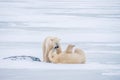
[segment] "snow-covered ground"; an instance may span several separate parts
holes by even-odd
[[[120,4],[120,0],[0,0],[0,80],[39,80],[43,79],[44,80],[74,80],[119,80],[120,78]],[[40,62],[33,61],[28,58],[22,60],[18,59],[14,61],[7,59],[2,59],[11,56],[33,56],[39,58],[42,62],[42,51],[41,46],[42,42],[46,36],[55,36],[60,37],[63,51],[68,44],[74,44],[82,49],[86,52],[87,62],[86,64],[56,64]]]

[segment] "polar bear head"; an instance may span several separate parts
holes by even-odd
[[[61,47],[60,46],[60,39],[56,37],[48,36],[50,37],[45,38],[44,42],[43,43],[43,61],[48,62],[50,62],[49,57],[48,59],[48,55],[52,48],[53,49]]]

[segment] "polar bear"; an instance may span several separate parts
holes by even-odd
[[[76,48],[74,52],[72,52],[74,45],[68,45],[68,46],[64,52],[60,52],[58,51],[60,53],[57,53],[57,51],[59,48],[58,46],[56,49],[56,47],[50,50],[49,55],[48,56],[51,62],[56,63],[69,64],[81,64],[85,63],[86,60],[85,55],[85,54],[81,49],[77,48]]]
[[[46,62],[51,62],[48,57],[48,54],[51,49],[55,47],[58,47],[59,45],[59,49],[57,50],[58,52],[56,53],[60,53],[61,52],[60,39],[56,37],[50,36],[48,37],[46,37],[42,45],[43,55],[43,61]]]
[[[83,64],[87,61],[86,60],[85,52],[79,48],[76,48],[74,51],[74,53],[79,54],[80,58],[80,63],[84,63]]]
[[[64,52],[65,53],[69,54],[72,53],[73,49],[75,46],[76,45],[69,44]],[[58,50],[60,48],[57,48],[57,52]]]

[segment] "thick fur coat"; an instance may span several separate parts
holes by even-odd
[[[78,48],[75,49],[73,53],[73,49],[74,45],[68,45],[68,46],[64,52],[60,51],[60,52],[57,50],[61,50],[59,48],[55,49],[56,48],[51,49],[49,53],[49,58],[51,62],[56,63],[69,64],[84,64],[86,61],[85,53],[80,49]]]
[[[46,62],[51,62],[48,57],[49,51],[55,47],[55,46],[59,46],[59,48],[60,50],[61,49],[60,45],[59,41],[60,43],[60,39],[56,37],[48,36],[50,37],[45,38],[45,39],[42,45],[43,55],[43,61]],[[58,49],[59,53],[60,51]]]

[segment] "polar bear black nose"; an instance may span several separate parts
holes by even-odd
[[[55,45],[55,49],[60,47],[58,46],[58,44],[56,47]]]
[[[59,46],[59,45],[56,43],[55,49],[60,47]]]

